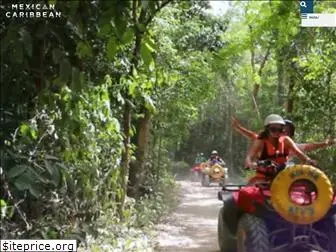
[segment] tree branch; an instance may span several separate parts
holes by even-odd
[[[159,6],[148,18],[144,23],[147,28],[147,24],[148,26],[149,24],[153,19],[155,15],[167,5],[171,2],[173,2],[173,0],[164,0],[166,1],[162,1],[161,5],[159,5]]]
[[[261,76],[262,71],[268,58],[270,54],[271,48],[271,47],[270,45],[267,49],[266,53],[262,61],[258,72],[259,76]]]
[[[250,46],[251,50],[250,48],[251,54],[251,66],[254,74],[255,72],[255,54],[253,46],[253,45],[252,41]],[[252,33],[252,26],[250,25],[248,25],[250,33]]]

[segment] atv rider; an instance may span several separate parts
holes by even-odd
[[[194,166],[191,168],[191,172],[200,172],[202,169],[202,163],[206,162],[207,160],[204,156],[204,154],[202,153],[197,153],[197,155],[194,162],[195,162]]]
[[[195,159],[195,163],[196,165],[200,165],[201,163],[206,162],[206,158],[205,158],[203,153],[197,153],[197,155]]]
[[[288,160],[289,154],[291,152],[297,156],[301,161],[309,164],[316,165],[316,161],[311,159],[301,151],[290,137],[285,134],[285,126],[286,124],[283,118],[279,115],[275,114],[270,114],[272,115],[267,116],[264,123],[264,131],[259,134],[257,139],[253,141],[245,160],[245,167],[252,169],[255,165],[254,161],[258,159],[261,160],[270,160],[278,164],[279,168],[285,168]],[[273,179],[276,174],[271,178],[267,178],[265,174],[257,171],[256,177],[252,180],[258,180]],[[257,155],[260,153],[260,156]]]
[[[211,165],[209,166],[211,166],[217,163],[224,167],[226,164],[223,159],[219,156],[217,151],[215,150],[214,149],[211,153],[211,155],[207,162]]]
[[[333,139],[328,139],[323,142],[313,143],[297,143],[297,147],[304,152],[307,152],[315,150],[321,148],[325,148],[331,145],[336,144],[336,140],[335,138]],[[253,141],[254,140],[258,138],[258,134],[243,127],[238,120],[234,117],[232,117],[232,127],[238,132]],[[286,119],[285,122],[285,129],[284,133],[294,140],[295,128],[295,124],[291,121]],[[292,156],[292,153],[290,153],[290,156]]]

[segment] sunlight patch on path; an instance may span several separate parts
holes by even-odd
[[[209,252],[215,252],[219,251],[217,240],[217,218],[218,212],[222,204],[217,198],[217,193],[220,188],[216,185],[209,187],[202,187],[199,182],[179,181],[181,188],[181,202],[177,210],[168,218],[167,223],[158,224],[158,238],[159,248],[155,251],[160,252],[186,252],[190,251]]]

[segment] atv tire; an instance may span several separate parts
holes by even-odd
[[[329,236],[328,234],[329,239],[328,252],[336,252],[336,238],[335,240],[336,234],[336,215],[334,215],[331,220],[330,222],[330,226],[328,232],[329,230]]]
[[[262,219],[250,214],[244,214],[239,220],[238,224],[237,237],[237,252],[267,252],[271,251],[271,247],[268,236],[268,232],[267,227],[265,223]]]
[[[222,207],[219,212],[218,219],[218,226],[217,230],[218,236],[218,243],[220,248],[220,252],[235,252],[236,250],[236,242],[234,238],[231,234],[224,220],[224,207]]]
[[[203,174],[201,184],[203,185],[201,186],[206,186],[206,187],[210,186],[210,179],[209,175],[205,174]]]
[[[199,181],[199,173],[197,172],[192,172],[191,171],[190,176],[192,182],[195,182]]]

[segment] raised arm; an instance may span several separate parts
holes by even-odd
[[[328,139],[324,142],[314,143],[306,143],[298,144],[298,146],[301,150],[305,152],[309,152],[320,148],[325,148],[332,145],[336,144],[336,139]]]
[[[305,154],[300,149],[290,137],[287,136],[283,138],[285,145],[291,152],[299,158],[302,162],[311,164],[316,165],[316,161],[315,161],[311,159]]]
[[[257,139],[258,135],[254,132],[249,130],[242,126],[238,120],[234,117],[232,117],[232,127],[238,132],[244,136],[250,139],[250,140],[254,140]]]
[[[253,162],[257,157],[259,152],[260,153],[262,150],[263,146],[263,142],[264,141],[256,139],[258,140],[254,140],[248,151],[248,153],[245,159],[245,167],[248,168],[252,168],[253,166]]]

